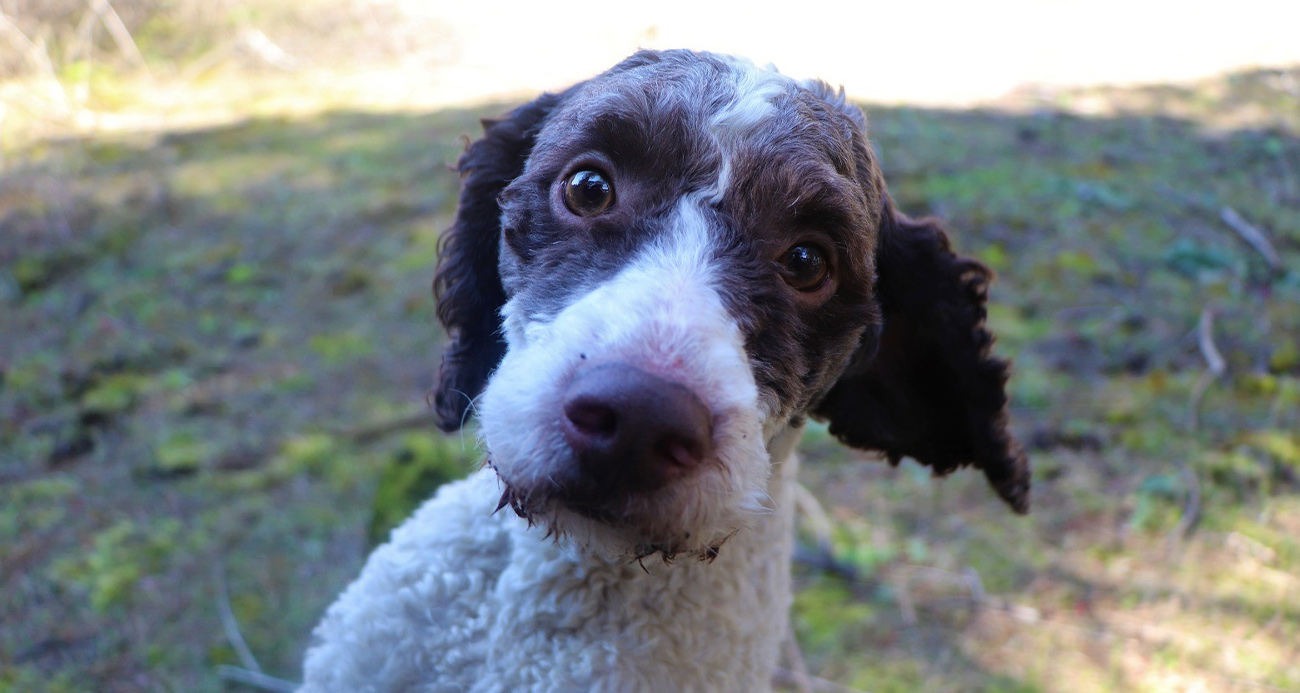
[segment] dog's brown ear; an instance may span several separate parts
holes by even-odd
[[[533,102],[519,107],[502,118],[483,121],[484,137],[469,145],[456,166],[463,179],[455,222],[440,240],[438,263],[433,285],[438,317],[448,337],[437,378],[433,399],[437,425],[446,432],[460,429],[474,398],[482,392],[492,371],[502,358],[506,350],[499,312],[506,300],[498,269],[499,241],[501,234],[501,212],[498,197],[506,186],[522,173],[539,129],[556,106],[564,100],[565,94],[545,94]]]
[[[862,351],[814,412],[829,421],[831,434],[853,447],[883,451],[894,465],[904,456],[912,457],[942,475],[969,464],[982,469],[992,487],[1017,513],[1028,511],[1030,476],[1027,460],[1008,429],[1005,387],[1009,365],[989,353],[994,338],[985,327],[987,289],[993,273],[981,263],[954,254],[945,231],[932,219],[911,220],[897,213],[886,198],[876,253],[877,275],[876,294],[884,319],[878,340],[864,340]]]

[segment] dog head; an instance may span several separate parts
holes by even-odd
[[[485,133],[459,160],[463,184],[456,222],[444,238],[435,284],[440,318],[449,334],[434,401],[441,428],[455,431],[472,411],[480,417],[490,462],[506,486],[503,504],[550,529],[619,552],[713,555],[719,543],[767,508],[768,443],[808,415],[829,419],[831,432],[849,445],[885,452],[893,462],[910,455],[941,474],[971,463],[982,469],[996,490],[1019,512],[1028,506],[1028,469],[1006,428],[1005,363],[989,356],[991,337],[983,325],[988,269],[951,251],[945,234],[934,222],[909,220],[894,211],[867,137],[863,113],[821,82],[800,82],[737,59],[685,51],[642,51],[599,76],[484,123]]]

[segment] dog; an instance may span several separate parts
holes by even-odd
[[[907,218],[895,209],[869,141],[863,112],[822,81],[799,81],[733,57],[675,50],[638,52],[606,72],[489,121],[458,162],[463,184],[454,225],[443,238],[434,286],[439,317],[449,337],[432,401],[441,430],[457,431],[471,414],[479,418],[487,462],[470,478],[444,487],[372,554],[360,576],[329,609],[306,656],[304,691],[768,691],[788,625],[797,442],[809,418],[828,422],[830,434],[851,447],[882,452],[893,465],[908,456],[944,475],[966,465],[980,469],[998,495],[1019,513],[1028,509],[1031,471],[1007,425],[1006,362],[992,356],[985,306],[990,270],[953,252],[939,221]]]

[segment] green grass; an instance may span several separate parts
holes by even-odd
[[[800,565],[794,620],[809,668],[824,677],[872,691],[997,691],[1300,690],[1300,269],[1300,100],[1259,71],[1191,89],[1094,90],[1061,96],[1061,111],[870,109],[873,138],[902,209],[946,216],[961,248],[999,271],[990,317],[1002,354],[1015,358],[1012,416],[1035,464],[1035,511],[1026,519],[1007,513],[973,473],[936,482],[914,465],[895,470],[837,447],[820,429],[810,432],[804,478],[836,524],[831,548],[852,580]],[[210,129],[41,141],[7,153],[0,174],[0,656],[0,691],[222,691],[215,666],[238,662],[219,621],[219,571],[244,635],[268,674],[295,679],[312,625],[386,531],[432,488],[475,464],[474,436],[438,438],[421,418],[440,340],[428,291],[438,234],[450,222],[458,180],[449,167],[487,109],[400,115],[341,110],[301,118],[267,117]],[[1203,397],[1198,430],[1189,431],[1189,401],[1205,365],[1193,332],[1206,306],[1229,371]],[[1290,272],[1274,273],[1219,217],[1230,206],[1269,236]],[[1110,103],[1104,116],[1072,115],[1071,98]]]

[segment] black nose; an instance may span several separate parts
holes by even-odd
[[[610,363],[583,369],[572,380],[563,397],[563,427],[565,438],[576,454],[582,475],[606,492],[646,492],[655,490],[691,471],[712,453],[712,419],[710,411],[691,389],[625,364]]]

